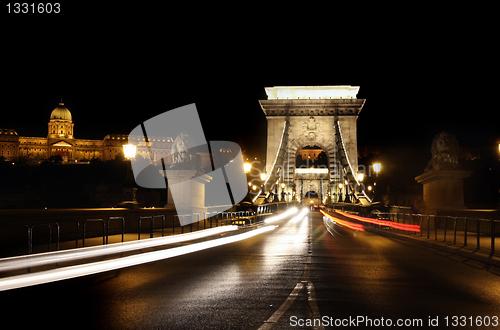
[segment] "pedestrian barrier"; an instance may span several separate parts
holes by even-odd
[[[52,251],[54,240],[56,244],[55,249],[60,250],[61,228],[65,223],[75,223],[75,237],[74,235],[75,248],[79,248],[80,230],[82,226],[82,247],[85,247],[88,242],[88,226],[91,223],[99,223],[102,230],[101,235],[97,235],[97,237],[102,237],[103,245],[109,244],[110,228],[111,223],[116,221],[120,222],[121,242],[125,241],[125,217],[109,217],[106,219],[86,219],[82,222],[77,219],[67,220],[60,220],[48,223],[35,224],[22,226],[10,226],[13,228],[24,228],[26,236],[28,254],[32,254],[34,246],[34,239],[44,239],[43,244],[46,244],[48,251]],[[191,217],[190,227],[190,231],[193,232],[193,222],[197,221],[197,226],[196,230],[200,230],[201,217],[203,216],[203,229],[215,227],[232,224],[245,225],[249,225],[256,222],[262,221],[264,217],[271,213],[274,213],[289,207],[283,203],[270,203],[257,206],[256,212],[244,211],[215,211],[225,206],[214,206],[208,207],[206,212],[187,214],[173,215],[172,234],[175,234],[176,220],[180,223],[185,223],[186,217]],[[161,219],[161,235],[165,236],[165,227],[166,215],[157,214],[150,216],[140,216],[138,222],[138,240],[140,240],[142,229],[142,221],[146,219],[150,220],[150,237],[153,237],[155,225],[155,221]],[[41,236],[34,237],[39,231],[39,227],[46,227],[47,231]],[[67,236],[71,231],[65,230],[62,235]],[[181,225],[181,233],[184,233],[184,226]],[[54,227],[56,230],[54,239]],[[95,231],[92,236],[96,236]],[[1,227],[4,229],[10,227]]]
[[[157,218],[161,217],[162,219],[162,238],[164,235],[165,219],[165,215],[153,215],[153,225],[154,223],[155,218]]]
[[[69,220],[58,220],[57,222],[53,222],[59,225],[59,224],[64,223],[75,223],[76,227],[75,238],[75,248],[78,248],[79,234],[80,229],[80,225],[77,219],[73,219]],[[59,246],[57,249],[59,250]]]
[[[176,234],[175,233],[175,222],[176,216],[180,224],[182,229],[182,225],[181,225],[184,220],[184,216],[182,215],[174,215],[173,218],[172,231],[172,235]],[[183,221],[181,223],[180,219],[182,216]]]
[[[49,253],[51,251],[52,237],[52,228],[54,225],[57,226],[57,238],[56,249],[59,250],[59,246],[60,228],[58,223],[56,223],[52,222],[52,223],[39,224],[35,224],[31,226],[27,226],[28,228],[28,254],[32,254],[33,240],[33,229],[36,227],[44,226],[48,226],[49,231],[48,234],[49,234],[48,249]]]
[[[500,236],[497,232],[500,227],[498,227],[499,220],[452,216],[443,216],[416,214],[386,213],[377,213],[373,215],[379,219],[386,219],[391,221],[412,224],[418,224],[423,229],[420,233],[421,238],[425,229],[427,239],[431,239],[436,241],[449,242],[453,242],[453,245],[461,244],[464,247],[469,245],[469,236],[475,237],[475,246],[477,250],[489,248],[491,254],[495,253],[496,243],[496,238]],[[489,239],[489,243],[481,245],[481,242],[485,239]],[[457,243],[460,236],[463,236],[462,243]],[[453,230],[453,238],[450,240],[450,231]]]
[[[138,222],[138,240],[142,239],[141,238],[142,222],[143,219],[149,219],[150,221],[150,238],[153,238],[153,227],[154,229],[153,222],[153,217],[151,216],[140,216]]]
[[[86,226],[88,222],[97,222],[102,223],[102,231],[103,245],[105,245],[105,221],[101,219],[86,219],[83,224],[83,233],[82,246],[85,247],[86,230]]]
[[[107,221],[106,232],[106,244],[108,244],[109,234],[110,221],[113,220],[121,220],[122,222],[121,226],[122,236],[122,240],[120,241],[124,242],[125,226],[125,218],[123,217],[109,217]]]
[[[60,223],[69,222],[75,222],[76,226],[75,248],[79,247],[78,246],[79,234],[79,222],[76,219],[72,220],[60,220],[56,222],[47,223],[41,224],[25,225],[27,232],[27,238],[28,254],[32,254],[33,242],[33,229],[36,227],[47,226],[49,230],[48,233],[48,251],[51,252],[52,238],[52,228],[55,226],[57,229],[56,251],[58,251],[60,247]]]
[[[193,213],[193,220],[194,220],[195,214],[198,218],[197,222],[196,220],[197,224],[197,230],[200,230],[200,226],[199,223],[201,219],[201,214],[199,213]],[[191,223],[191,227],[192,229],[192,225]]]

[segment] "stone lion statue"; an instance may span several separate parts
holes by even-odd
[[[196,153],[190,152],[189,153],[189,149],[195,146],[193,139],[186,133],[182,132],[175,139],[171,149],[173,165],[170,167],[180,166],[181,163],[184,170],[188,164],[184,164],[191,162],[195,163],[197,157]]]
[[[444,131],[436,136],[433,141],[431,149],[432,157],[424,171],[425,172],[433,170],[450,170],[459,168],[458,160],[459,154],[459,146],[458,141],[455,136],[448,132]]]

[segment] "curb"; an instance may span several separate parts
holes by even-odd
[[[433,242],[426,240],[422,240],[403,235],[398,234],[367,227],[364,227],[366,231],[377,234],[383,236],[394,238],[413,243],[433,248],[453,254],[455,254],[469,259],[473,259],[488,264],[498,266],[500,267],[500,258],[493,255],[489,255],[484,253],[478,252],[472,252],[462,249],[463,247],[445,245],[441,243]]]

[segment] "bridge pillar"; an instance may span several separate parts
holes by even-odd
[[[356,98],[359,88],[358,86],[278,86],[265,88],[268,99],[259,101],[267,119],[268,125],[266,164],[266,175],[273,176],[273,181],[286,182],[286,192],[291,194],[295,186],[295,191],[298,192],[297,182],[296,155],[303,147],[320,147],[328,155],[328,173],[324,178],[329,188],[329,201],[333,193],[338,193],[338,184],[344,180],[341,161],[338,156],[335,133],[335,124],[337,120],[342,128],[344,146],[355,175],[357,175],[358,166],[357,161],[357,118],[366,100]],[[318,195],[324,196],[323,184],[319,183],[321,178],[317,178]],[[282,168],[279,175],[275,175],[278,168]],[[285,122],[290,123],[287,132]],[[280,149],[285,150],[280,158]]]

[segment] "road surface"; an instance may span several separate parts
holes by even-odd
[[[309,329],[308,324],[324,329],[357,325],[366,328],[407,325],[417,328],[429,328],[429,324],[452,328],[487,328],[475,326],[479,322],[500,325],[500,271],[496,268],[427,248],[366,232],[361,232],[337,226],[330,233],[325,229],[321,214],[312,211],[305,220],[293,223],[287,219],[274,223],[280,226],[275,229],[241,241],[173,258],[74,279],[1,292],[3,320],[11,320],[18,327],[33,329],[46,328],[59,329]]]

